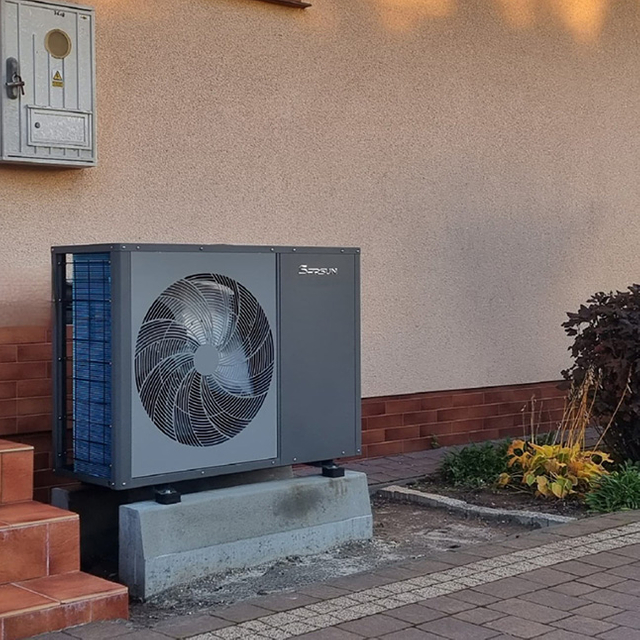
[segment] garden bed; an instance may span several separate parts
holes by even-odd
[[[422,492],[442,495],[464,501],[471,504],[485,507],[502,509],[534,511],[576,518],[580,518],[590,515],[587,507],[581,502],[576,499],[560,500],[547,499],[535,496],[530,492],[511,487],[503,488],[494,488],[489,486],[475,489],[451,486],[437,476],[424,478],[406,486]]]

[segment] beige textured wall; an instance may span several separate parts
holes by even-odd
[[[112,241],[208,242],[361,245],[363,250],[363,392],[367,396],[554,379],[565,362],[566,343],[559,325],[565,313],[595,289],[622,287],[636,279],[640,270],[640,1],[626,0],[315,0],[313,8],[301,11],[249,0],[93,0],[97,13],[99,167],[80,171],[0,167],[0,325],[33,324],[47,320],[50,244]]]

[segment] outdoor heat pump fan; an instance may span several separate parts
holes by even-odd
[[[296,463],[319,462],[360,453],[359,313],[359,249],[162,245],[108,245],[53,247],[54,327],[54,440],[57,471],[87,482],[123,489]]]
[[[166,436],[182,444],[201,447],[217,445],[238,435],[257,415],[268,393],[274,369],[274,345],[272,332],[265,313],[256,299],[245,287],[228,277],[212,274],[198,274],[178,280],[161,293],[144,317],[136,342],[135,357],[135,377],[140,399],[150,419]]]

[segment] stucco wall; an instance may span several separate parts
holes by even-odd
[[[306,12],[247,0],[93,0],[97,13],[99,167],[80,171],[0,167],[0,325],[37,324],[48,320],[50,244],[108,241],[210,242],[357,245],[363,248],[363,393],[369,395],[508,384],[556,378],[565,361],[566,343],[559,325],[565,313],[594,290],[626,286],[640,269],[640,46],[640,1],[630,0],[318,0]]]

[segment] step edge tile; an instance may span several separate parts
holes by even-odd
[[[68,604],[80,601],[91,600],[98,598],[128,594],[128,587],[93,575],[77,570],[49,576],[45,576],[28,580],[14,584],[19,587],[41,596],[55,601],[60,604]],[[42,581],[47,581],[47,578],[53,579],[58,577],[73,574],[84,574],[103,581],[111,585],[108,589],[97,591],[91,591],[75,596],[63,598],[55,597],[41,592],[34,588],[29,586],[29,582]]]
[[[79,596],[61,599],[58,601],[62,604],[69,604],[84,601],[89,601],[105,597],[111,597],[120,595],[124,595],[128,593],[128,589],[122,585],[120,589],[107,591],[103,591],[96,593],[84,594]]]
[[[20,443],[15,443],[11,441],[0,439],[0,455],[6,453],[28,451],[34,451],[34,446]]]
[[[3,613],[0,612],[0,619],[2,619],[22,614],[45,609],[49,609],[57,606],[61,603],[59,601],[50,597],[33,591],[24,587],[20,584],[15,582],[7,583],[7,584],[22,590],[29,592],[47,600],[49,602],[44,602],[39,605],[33,605],[26,608],[16,609]]]
[[[6,619],[11,617],[42,610],[50,609],[55,607],[60,606],[61,603],[52,599],[50,603],[43,603],[42,605],[32,606],[31,607],[13,610],[4,613],[0,613],[0,620]]]
[[[3,521],[0,521],[0,529],[8,529],[40,525],[46,526],[47,524],[64,521],[74,521],[78,519],[77,513],[75,516],[57,516],[34,520],[28,519],[20,522],[12,523],[7,523]]]

